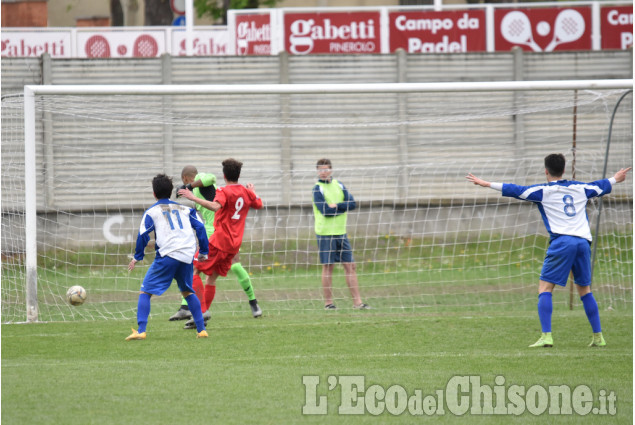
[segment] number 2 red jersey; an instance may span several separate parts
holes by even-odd
[[[232,184],[217,189],[214,201],[218,202],[223,206],[216,212],[214,222],[215,232],[210,236],[209,244],[222,251],[235,254],[239,252],[243,237],[245,222],[249,208],[260,209],[263,205],[262,201],[254,192],[239,184]]]

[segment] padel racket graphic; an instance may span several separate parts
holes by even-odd
[[[155,39],[151,36],[146,34],[142,34],[135,40],[133,50],[133,57],[156,57],[158,53],[158,45]]]
[[[530,20],[525,13],[518,11],[511,11],[505,15],[501,22],[501,34],[509,43],[529,46],[533,51],[543,51],[535,42],[533,38],[533,34]]]
[[[107,58],[111,57],[110,50],[110,46],[108,40],[104,37],[100,35],[92,35],[87,41],[85,45],[85,53],[88,58]]]
[[[559,44],[566,43],[578,40],[584,34],[585,28],[585,21],[582,15],[578,11],[571,9],[565,9],[560,12],[556,18],[554,26],[554,35],[550,44],[545,48],[544,52],[552,52]]]

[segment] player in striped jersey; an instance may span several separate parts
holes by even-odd
[[[475,184],[501,191],[503,196],[511,197],[535,203],[540,211],[543,221],[550,236],[550,241],[539,280],[538,313],[542,329],[542,334],[538,341],[529,347],[553,347],[553,339],[551,331],[552,303],[552,293],[555,285],[566,286],[569,274],[573,271],[574,281],[593,331],[593,338],[590,346],[606,346],[601,327],[598,306],[591,290],[591,263],[590,259],[592,238],[585,207],[590,198],[603,196],[611,192],[613,185],[624,181],[631,167],[618,171],[613,177],[589,183],[570,181],[562,179],[565,169],[565,157],[561,154],[549,154],[544,160],[547,183],[528,186],[488,182],[470,174],[466,175],[467,180]]]
[[[197,248],[197,238],[199,247],[199,258],[206,258],[208,251],[207,238],[204,225],[197,215],[196,210],[169,200],[173,189],[172,179],[164,174],[159,174],[152,181],[153,192],[157,202],[145,212],[142,218],[137,239],[135,253],[128,266],[129,271],[134,270],[136,262],[143,260],[145,248],[150,240],[150,234],[154,232],[156,256],[145,276],[139,293],[137,316],[138,330],[133,329],[127,340],[142,340],[146,338],[146,331],[152,295],[162,295],[169,287],[174,278],[177,282],[179,289],[190,306],[197,328],[197,338],[208,337],[205,327],[200,303],[192,287],[193,268],[192,261]],[[197,233],[195,238],[193,229]]]

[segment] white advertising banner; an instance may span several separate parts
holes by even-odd
[[[48,53],[52,58],[69,58],[73,57],[72,50],[72,33],[70,30],[56,31],[10,31],[2,29],[1,38],[1,51],[0,53],[2,57],[38,57],[44,53]]]
[[[224,28],[222,29],[199,30],[193,31],[193,49],[192,51],[194,56],[205,56],[228,55],[229,43],[229,32]],[[174,30],[172,33],[172,43],[171,54],[174,56],[186,56],[186,33],[184,29],[182,30]]]
[[[166,38],[165,31],[93,31],[77,31],[77,57],[82,58],[112,58],[135,57],[157,57],[166,52]]]

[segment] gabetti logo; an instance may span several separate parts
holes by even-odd
[[[247,53],[269,55],[271,50],[270,44],[271,38],[271,27],[270,23],[263,23],[259,25],[252,20],[250,21],[240,22],[237,26],[236,33],[237,55],[246,55]]]
[[[369,19],[365,21],[354,21],[347,24],[337,26],[332,24],[330,19],[324,19],[323,24],[316,24],[315,19],[299,19],[292,22],[290,26],[290,49],[291,53],[300,55],[309,53],[313,50],[316,40],[334,41],[330,46],[329,50],[333,52],[353,52],[357,53],[368,52],[373,52],[376,46],[374,41],[375,37],[375,24],[373,20]]]
[[[61,38],[54,41],[52,36],[49,40],[39,37],[32,37],[28,39],[18,36],[13,38],[3,39],[1,43],[1,57],[35,57],[39,56],[43,53],[48,53],[53,57],[70,57],[70,49],[66,49],[65,39]]]

